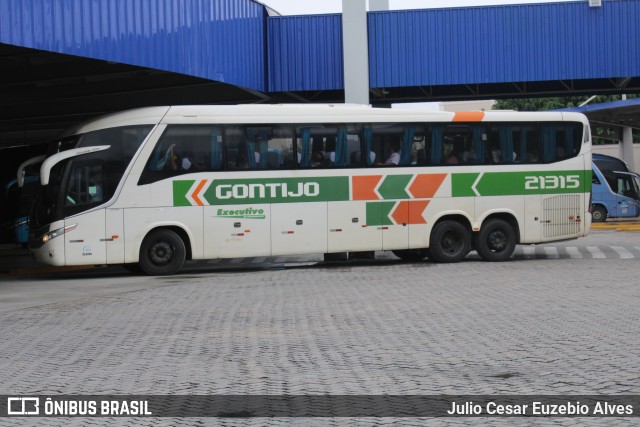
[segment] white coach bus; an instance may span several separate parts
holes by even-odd
[[[504,261],[512,255],[516,244],[535,244],[585,236],[590,229],[591,143],[587,118],[577,113],[426,112],[341,105],[248,105],[244,106],[181,106],[144,108],[108,115],[70,129],[52,146],[40,172],[41,185],[30,225],[30,247],[39,261],[53,265],[123,264],[151,275],[175,274],[187,260],[313,253],[336,253],[389,250],[405,260],[419,260],[427,257],[436,262],[459,262],[473,249],[487,261]]]

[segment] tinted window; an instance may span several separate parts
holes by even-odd
[[[136,126],[106,129],[85,134],[80,137],[78,147],[109,145],[107,150],[71,158],[68,163],[64,177],[66,184],[61,193],[64,215],[70,215],[101,204],[107,201],[114,195],[127,167],[142,143],[152,129],[152,125]]]
[[[488,133],[486,125],[456,124],[447,124],[437,125],[429,125],[427,136],[427,142],[426,146],[427,162],[430,165],[464,165],[483,164],[487,162],[488,156]]]
[[[233,126],[227,127],[225,133],[227,166],[227,170],[274,170],[291,168],[293,164],[293,130],[290,126],[274,125],[268,126]]]
[[[574,157],[579,153],[582,141],[582,136],[583,126],[577,123],[569,124],[553,124],[543,123],[541,126],[541,151],[542,155],[540,160],[544,163],[549,163],[561,161],[570,158]]]
[[[364,152],[369,154],[368,158],[365,157],[368,166],[404,166],[420,164],[422,165],[426,164],[425,145],[425,125],[406,123],[386,123],[384,124],[372,124],[364,128]]]
[[[296,162],[299,168],[303,169],[310,168],[362,167],[362,160],[360,154],[361,149],[360,144],[362,128],[358,125],[347,124],[335,125],[321,125],[314,124],[296,127]]]
[[[539,143],[538,130],[537,126],[530,124],[508,123],[499,123],[491,126],[490,138],[490,164],[497,164],[530,163],[539,163]]]

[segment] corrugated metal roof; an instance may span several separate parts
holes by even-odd
[[[268,18],[269,42],[269,90],[274,92],[283,91],[328,90],[340,89],[344,87],[343,73],[342,34],[341,15],[336,14],[320,15],[285,17],[272,17]]]
[[[632,76],[640,75],[640,56],[637,44],[640,39],[640,3],[636,0],[608,0],[600,7],[590,7],[587,1],[537,4],[383,12],[369,13],[370,87],[389,87],[583,79]]]
[[[176,72],[225,82],[258,90],[266,90],[265,75],[266,64],[265,43],[265,11],[264,6],[249,0],[0,0],[0,42],[26,47]]]
[[[368,14],[370,69],[370,87],[378,88],[588,79],[640,76],[640,50],[637,46],[640,36],[640,0],[604,0],[601,7],[589,7],[588,1],[554,3],[374,12]],[[343,89],[341,25],[340,15],[311,15],[307,16],[269,18],[269,91]]]
[[[344,88],[341,15],[316,15],[267,18],[263,5],[247,0],[0,0],[0,42],[38,49],[176,72],[263,91],[329,91]],[[590,79],[605,79],[640,75],[640,50],[637,46],[640,35],[640,0],[604,0],[601,7],[589,7],[588,1],[537,4],[377,12],[369,12],[370,87],[377,88],[460,85]]]

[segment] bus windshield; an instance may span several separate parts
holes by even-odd
[[[55,165],[51,170],[49,184],[42,187],[37,196],[36,208],[32,216],[32,228],[38,228],[52,222],[100,205],[107,201],[114,195],[123,174],[143,141],[152,129],[153,125],[142,125],[106,129],[75,136],[51,144],[48,155],[74,148],[110,145],[110,149],[66,159]]]
[[[640,199],[638,185],[636,176],[630,173],[614,172],[614,181],[615,185],[613,188],[614,192],[622,196],[632,198],[637,200]]]

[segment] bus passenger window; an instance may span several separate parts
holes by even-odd
[[[271,126],[250,126],[244,127],[232,126],[226,127],[227,142],[226,147],[227,169],[232,170],[271,170],[292,168],[293,164],[291,160],[293,155],[293,130],[291,126],[277,125]]]
[[[576,123],[554,125],[542,125],[542,162],[547,163],[560,161],[577,156],[581,147],[582,135],[582,126]]]
[[[426,164],[425,145],[425,129],[423,125],[411,123],[378,123],[365,127],[363,134],[364,136],[364,152],[370,154],[366,166],[406,166],[420,164]]]
[[[296,140],[297,156],[296,160],[298,167],[302,169],[313,168],[356,167],[361,167],[361,161],[359,160],[360,142],[357,125],[329,125],[315,125],[303,126],[296,129]]]
[[[457,124],[437,125],[431,126],[429,130],[428,156],[430,165],[460,165],[483,164],[487,159],[487,131],[486,126],[482,125]]]

